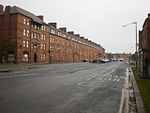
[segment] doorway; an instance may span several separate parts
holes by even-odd
[[[34,62],[37,62],[37,54],[35,52],[34,57]]]

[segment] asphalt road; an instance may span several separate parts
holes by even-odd
[[[22,66],[10,68],[6,71],[0,71],[0,113],[118,113],[120,106],[122,91],[125,83],[126,77],[126,71],[127,65],[123,62],[113,62],[111,63],[100,64],[80,63],[54,64],[46,65],[38,65]],[[0,70],[6,70],[4,68]]]

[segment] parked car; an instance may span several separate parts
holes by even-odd
[[[102,58],[101,57],[100,62],[105,63],[110,62],[110,60],[106,58]]]
[[[88,62],[88,59],[83,59],[82,62]]]

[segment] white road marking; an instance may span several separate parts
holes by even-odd
[[[104,81],[108,79],[107,77],[103,79]]]
[[[78,83],[78,85],[81,85],[85,83],[86,82],[82,82]]]
[[[91,80],[93,78],[89,78],[86,80]]]
[[[107,79],[110,81],[112,78]]]
[[[116,81],[116,78],[114,78],[113,81]]]

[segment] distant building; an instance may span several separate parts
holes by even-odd
[[[4,11],[4,6],[0,4],[0,62],[5,63],[21,63],[42,62],[74,62],[81,61],[84,59],[92,60],[100,57],[104,55],[105,50],[102,46],[82,37],[81,38],[79,34],[74,34],[74,32],[67,32],[67,28],[63,27],[58,29],[57,27],[57,23],[51,23],[47,24],[47,23],[43,21],[44,17],[40,15],[41,16],[37,16],[19,7],[15,6],[11,7],[12,6],[6,6]]]
[[[107,53],[106,57],[110,60],[122,60],[129,61],[130,58],[132,54],[130,53]]]
[[[144,25],[143,23],[143,28],[140,32],[139,30],[139,52],[138,50],[139,56],[139,66],[141,70],[142,74],[141,72],[142,77],[146,78],[150,78],[150,14],[148,14],[148,16],[145,20]]]

